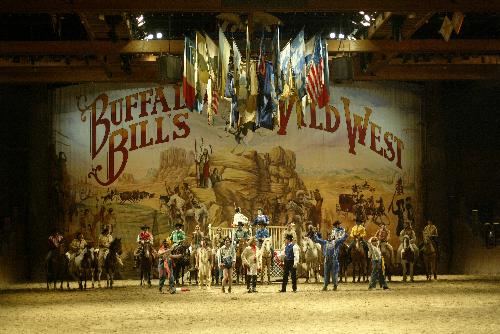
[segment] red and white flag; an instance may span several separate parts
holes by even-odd
[[[315,36],[314,45],[314,49],[307,65],[306,87],[309,98],[317,104],[319,108],[323,108],[329,101],[328,83],[325,77],[325,60],[323,56],[324,53],[322,49],[324,46],[322,45],[320,36]]]
[[[193,110],[195,105],[196,98],[195,81],[195,69],[196,51],[196,47],[195,43],[186,37],[185,39],[184,58],[183,81],[183,93],[186,105],[188,109]]]

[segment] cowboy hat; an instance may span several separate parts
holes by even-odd
[[[183,227],[183,223],[178,222],[178,223],[175,224],[176,229],[178,227]]]
[[[290,241],[294,240],[293,239],[293,235],[291,234],[287,234],[285,238]]]
[[[337,226],[341,225],[341,222],[338,220],[336,220],[333,224],[333,226]]]
[[[148,225],[144,224],[145,225],[141,226],[141,230],[146,230],[150,228]]]
[[[239,225],[237,226],[243,226],[244,224],[244,222],[240,221],[239,220],[237,224]]]

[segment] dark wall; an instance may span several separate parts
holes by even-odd
[[[51,119],[48,107],[48,91],[46,86],[14,86],[0,86],[0,136],[1,140],[0,153],[0,266],[0,282],[18,281],[28,279],[38,275],[42,269],[43,257],[42,253],[46,251],[45,238],[39,237],[46,235],[49,223],[47,212],[49,205],[47,196],[49,168],[48,161],[48,147],[50,140],[50,129]]]
[[[427,87],[425,122],[426,134],[424,141],[425,156],[424,161],[424,179],[426,191],[426,214],[435,221],[441,233],[443,248],[443,255],[440,267],[454,273],[478,274],[485,273],[500,273],[499,249],[486,249],[479,235],[474,235],[472,227],[472,209],[479,210],[480,223],[500,221],[500,174],[497,169],[500,164],[500,109],[500,82],[459,82],[431,83]]]

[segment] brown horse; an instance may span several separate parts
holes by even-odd
[[[184,273],[186,269],[189,269],[191,256],[189,248],[189,242],[185,241],[173,247],[172,252],[173,255],[177,255],[181,254],[182,256],[178,258],[172,260],[173,266],[174,276],[176,284],[179,285],[179,278],[181,278],[181,284],[184,285]]]
[[[142,244],[139,254],[140,282],[140,287],[147,283],[150,288],[151,286],[151,277],[152,269],[154,261],[153,250],[152,246],[149,242],[145,242],[147,243]],[[109,253],[108,256],[109,258]]]
[[[107,274],[107,288],[113,289],[114,275],[118,270],[119,264],[119,257],[122,253],[122,247],[121,238],[116,238],[111,242],[108,253],[104,260],[103,269],[103,273]]]
[[[432,241],[428,238],[424,238],[424,242],[423,246],[422,251],[426,273],[427,280],[431,280],[433,275],[435,280],[437,277],[437,259],[435,247]]]
[[[235,267],[237,279],[236,280],[236,284],[239,284],[240,273],[243,279],[244,276],[246,279],[246,269],[242,262],[241,255],[243,252],[246,246],[246,242],[242,239],[240,239],[236,247],[236,258]]]
[[[343,277],[346,283],[347,281],[347,276],[348,256],[348,246],[344,243],[340,246],[338,258],[339,262],[339,282],[342,282]]]
[[[363,282],[366,282],[366,270],[367,266],[366,255],[365,251],[361,242],[358,238],[355,238],[355,243],[351,252],[351,256],[353,268],[352,269],[353,278],[353,282],[355,282],[356,270],[358,271],[358,277],[357,282],[361,282],[360,281],[361,276],[363,276]]]
[[[413,277],[414,272],[415,254],[411,246],[410,239],[406,234],[403,238],[403,246],[400,253],[400,258],[402,267],[403,275],[403,281],[406,282],[407,280],[407,264],[409,265],[410,277],[410,279],[413,283],[414,279],[414,275]]]

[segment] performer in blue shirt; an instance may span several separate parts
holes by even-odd
[[[258,246],[259,248],[261,247],[264,240],[266,238],[270,237],[269,231],[267,228],[265,223],[261,221],[259,223],[259,228],[256,232],[255,236],[258,242]]]
[[[338,259],[340,248],[343,243],[349,236],[342,227],[338,227],[341,223],[338,220],[334,222],[334,232],[330,234],[328,240],[323,240],[319,238],[315,234],[313,241],[322,245],[324,258],[324,285],[322,290],[326,292],[329,282],[330,284],[330,275],[332,275],[333,282],[334,286],[334,290],[337,290],[339,268],[339,264]]]
[[[255,226],[260,224],[261,222],[265,224],[263,225],[269,225],[269,220],[268,216],[263,214],[263,209],[261,208],[260,207],[257,211],[257,215],[253,222],[254,227]]]
[[[286,287],[288,283],[288,277],[291,272],[292,286],[293,292],[297,292],[297,280],[296,269],[299,262],[299,258],[300,254],[299,246],[294,243],[292,235],[287,235],[285,248],[281,255],[283,259],[284,263],[284,271],[283,275],[282,288],[278,292],[286,292]]]

